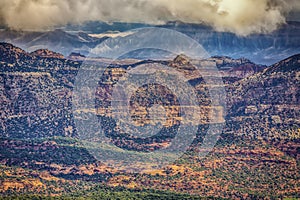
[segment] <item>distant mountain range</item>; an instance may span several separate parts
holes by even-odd
[[[224,55],[235,58],[239,58],[243,57],[248,58],[257,63],[269,65],[273,64],[289,56],[300,52],[300,22],[289,22],[273,33],[265,34],[255,34],[245,37],[238,36],[231,33],[214,31],[211,27],[199,24],[188,24],[180,22],[171,22],[165,25],[156,26],[158,27],[172,29],[183,33],[198,41],[207,51],[212,56]],[[94,36],[98,34],[114,31],[128,31],[135,28],[148,27],[151,25],[143,24],[116,23],[108,24],[101,22],[89,22],[82,25],[69,25],[53,31],[41,32],[32,32],[5,30],[0,30],[0,41],[4,42],[8,42],[20,47],[30,52],[39,49],[48,49],[62,54],[67,56],[73,52],[80,53],[87,56],[88,52],[109,37],[105,36],[100,38]],[[140,55],[141,58],[145,56]]]
[[[4,30],[0,31],[0,41],[7,42],[11,43],[24,49],[30,52],[34,51],[38,49],[48,49],[53,51],[58,52],[66,56],[74,52],[84,54],[88,54],[90,49],[94,47],[104,41],[108,37],[101,38],[97,38],[91,37],[87,34],[83,32],[79,32],[75,34],[71,34],[64,31],[60,29],[57,29],[53,31],[43,32],[28,32],[22,31]]]
[[[254,34],[244,37],[236,35],[232,33],[222,32],[218,32],[207,26],[194,24],[186,24],[179,22],[174,22],[160,27],[173,29],[186,34],[200,43],[212,55],[226,55],[230,57],[237,58],[244,57],[249,59],[254,62],[269,65],[273,64],[289,56],[300,52],[300,22],[289,22],[270,34]]]

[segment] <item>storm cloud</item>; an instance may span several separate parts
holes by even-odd
[[[0,23],[13,29],[30,30],[38,30],[47,29],[71,23],[82,23],[88,21],[100,20],[106,22],[139,22],[153,24],[162,24],[168,21],[173,21],[177,20],[192,23],[204,23],[209,25],[220,31],[227,31],[235,33],[239,35],[247,35],[253,33],[266,33],[277,29],[279,25],[285,23],[286,19],[290,12],[298,13],[300,9],[300,4],[298,0],[0,0]]]

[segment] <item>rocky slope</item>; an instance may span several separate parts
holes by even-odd
[[[300,72],[300,54],[288,58],[267,68],[263,71],[240,81],[229,87],[228,92],[228,101],[230,106],[228,110],[227,123],[230,127],[229,130],[236,134],[243,134],[274,139],[279,138],[299,138],[300,117],[299,113],[300,107],[300,100],[299,98],[300,90],[299,86],[300,82],[299,76]]]

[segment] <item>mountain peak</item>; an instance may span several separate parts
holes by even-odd
[[[8,51],[12,52],[13,50],[13,52],[26,54],[26,52],[20,48],[13,45],[9,43],[1,42],[0,43],[0,52],[3,53],[3,51]]]
[[[234,65],[238,66],[242,64],[246,64],[250,63],[253,64],[253,62],[252,62],[248,59],[244,58],[240,58],[236,59],[226,56],[214,56],[209,59],[210,60],[211,60],[215,62],[216,62],[217,66],[223,66],[225,65],[236,66]]]
[[[179,54],[181,55],[176,56],[173,61],[170,62],[169,66],[185,71],[185,73],[189,73],[197,68],[191,63],[192,59],[187,56],[183,54]]]
[[[72,52],[67,58],[67,59],[74,60],[83,60],[87,57],[81,54],[76,52]]]
[[[264,74],[269,74],[277,72],[284,72],[299,71],[300,69],[300,54],[296,54],[275,64],[271,66],[267,69],[265,70]]]
[[[173,61],[174,63],[182,65],[186,65],[189,64],[191,59],[187,56],[183,54],[179,54],[181,55],[176,56],[174,60]]]
[[[17,60],[25,58],[30,56],[29,54],[20,48],[8,43],[0,42],[0,61],[5,61],[5,62],[13,64],[16,63]]]
[[[58,58],[63,59],[64,57],[63,55],[49,50],[47,49],[39,49],[31,53],[32,56],[36,56],[41,57],[48,58],[52,57],[50,58]]]

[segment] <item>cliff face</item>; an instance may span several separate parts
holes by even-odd
[[[207,85],[194,65],[194,61],[183,55],[179,55],[174,60],[169,62],[164,61],[160,62],[184,74],[186,79],[196,90],[202,110],[198,117],[205,123],[209,120],[208,115],[211,110],[218,110],[217,113],[221,113],[219,121],[226,118],[227,124],[226,131],[231,133],[265,137],[290,138],[297,133],[299,125],[299,92],[299,55],[295,55],[269,67],[258,65],[244,58],[240,59],[234,59],[227,57],[213,57],[200,62],[209,62],[217,67],[224,80],[227,93],[228,108],[226,116],[221,116],[223,111],[221,107],[210,108],[210,101],[207,87],[220,87],[216,85]],[[32,134],[32,130],[44,130],[39,132],[47,135],[48,128],[41,123],[38,116],[42,114],[47,115],[42,118],[51,122],[56,112],[62,113],[67,112],[67,116],[71,115],[71,91],[76,72],[82,62],[63,59],[63,55],[47,50],[38,50],[30,54],[10,44],[2,43],[0,47],[1,55],[1,91],[2,107],[1,132],[5,135],[15,134],[21,132]],[[149,88],[141,88],[132,98],[132,115],[136,116],[135,120],[139,125],[150,123],[148,107],[158,103],[164,105],[169,117],[165,124],[170,127],[178,123],[180,117],[178,101],[168,88],[153,85]],[[125,72],[129,65],[119,65],[107,70],[105,76],[106,80],[100,84],[95,96],[98,107],[98,111],[107,117],[112,117],[109,106],[114,85]],[[49,122],[49,129],[52,134],[61,134],[71,126],[72,118],[66,118],[60,113],[64,125],[59,132]],[[22,117],[17,113],[24,108],[16,107],[28,105],[22,101],[27,102],[29,107],[25,113],[21,113]],[[32,118],[31,128],[24,124],[28,121],[25,116]],[[159,102],[152,102],[153,95],[160,99],[168,98]],[[23,127],[14,126],[19,120]],[[133,67],[140,63],[134,63]],[[65,99],[68,101],[59,103]],[[152,64],[161,63],[156,61]]]

